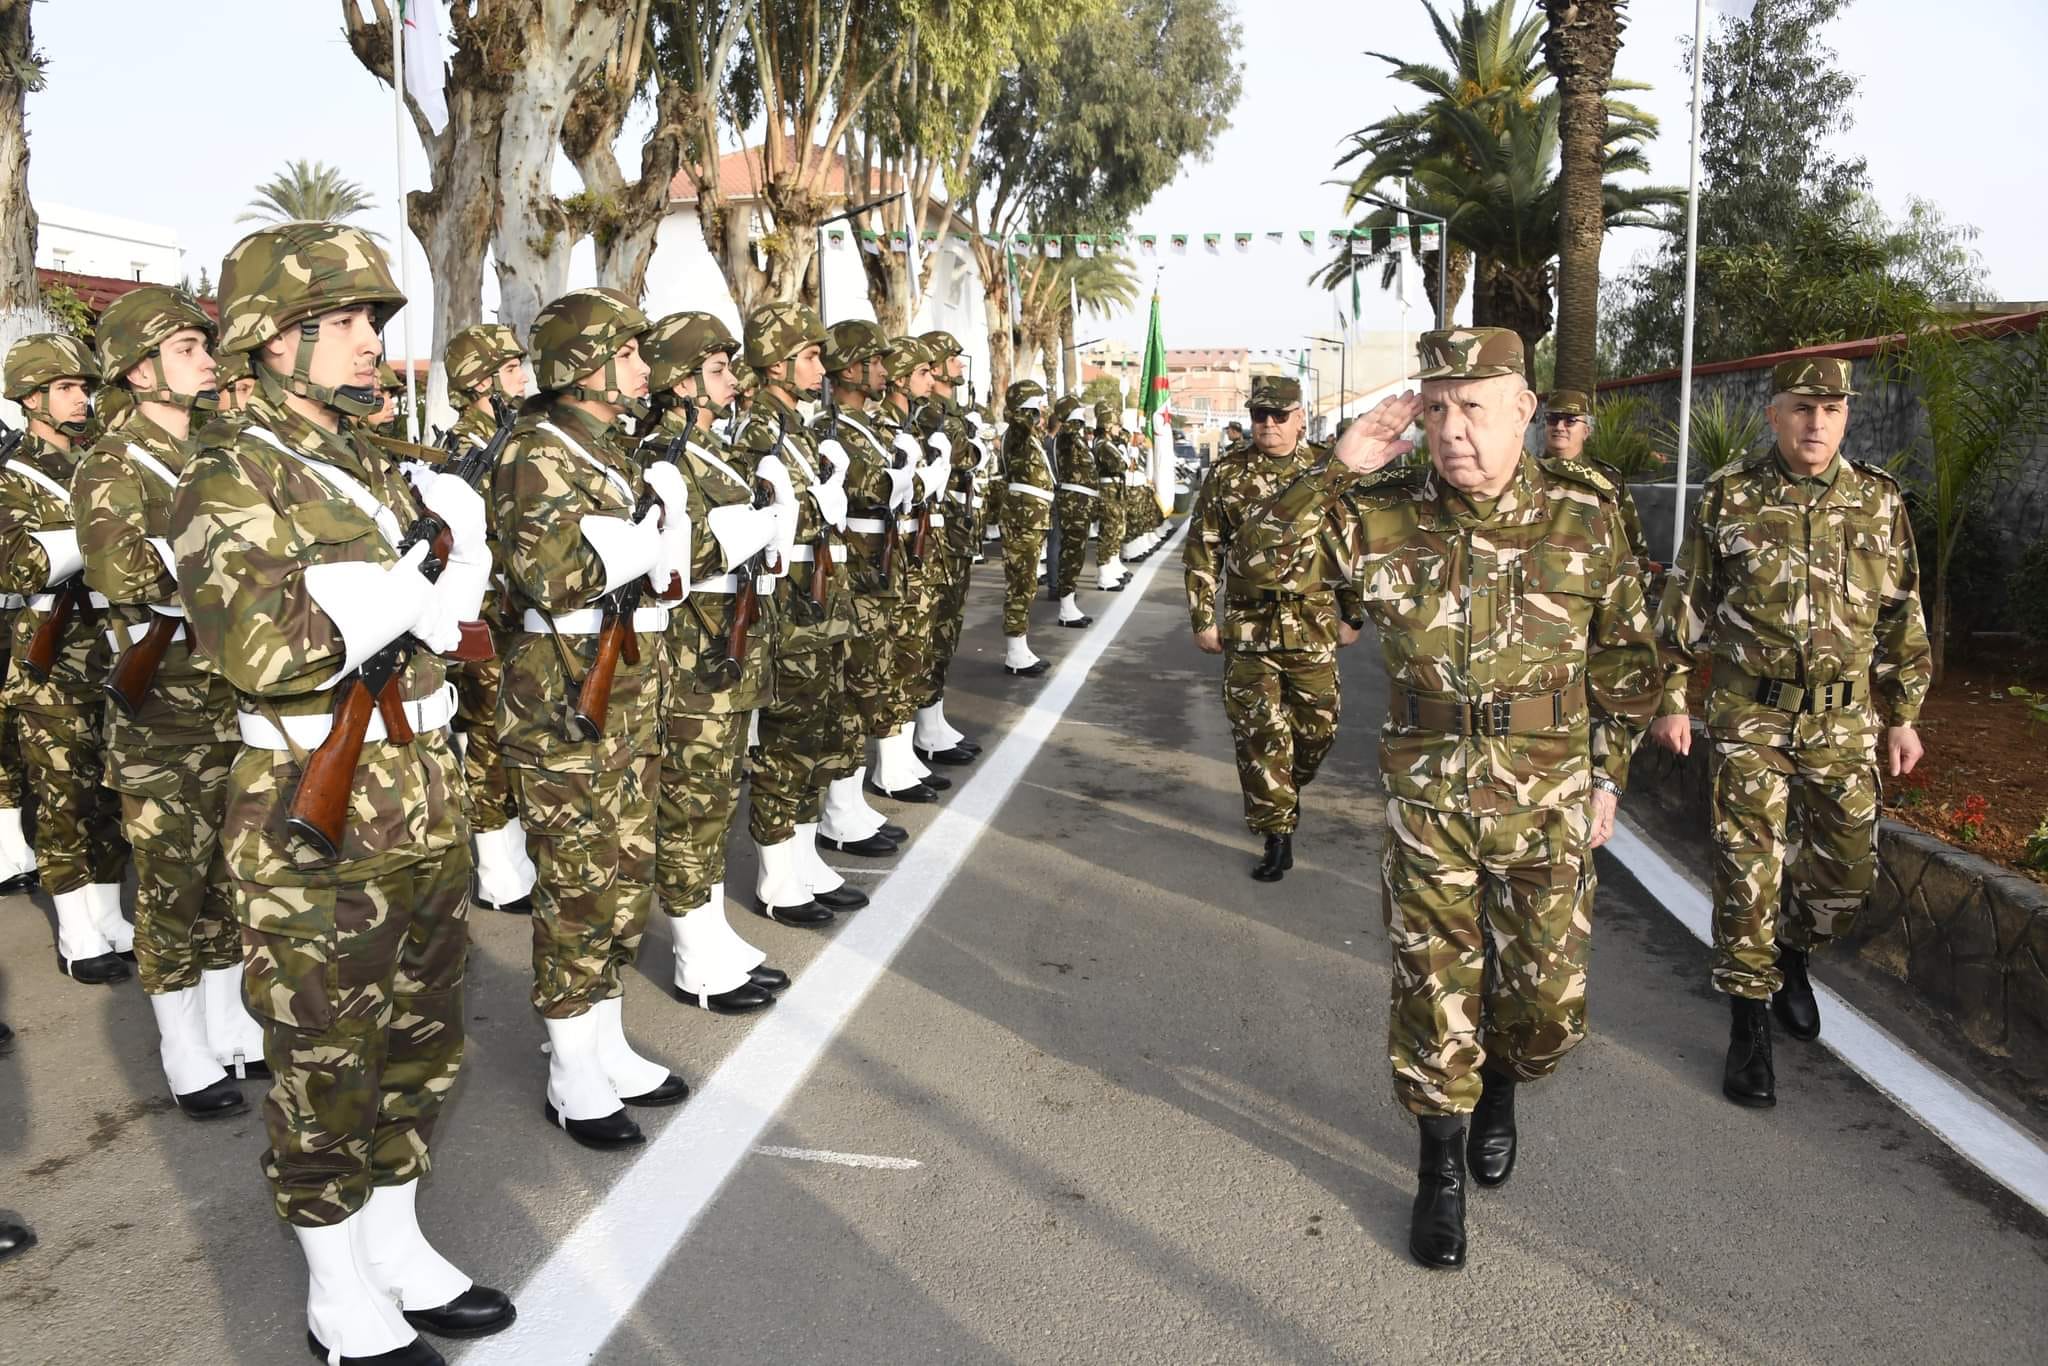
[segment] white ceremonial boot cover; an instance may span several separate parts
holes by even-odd
[[[52,899],[56,913],[58,949],[67,963],[98,957],[113,951],[112,945],[101,930],[94,915],[89,886],[54,894]]]
[[[88,884],[86,890],[94,921],[102,936],[108,940],[115,952],[126,953],[133,949],[133,926],[122,913],[122,884],[118,882]]]
[[[915,733],[919,746],[936,753],[951,748],[967,737],[949,723],[945,716],[942,697],[916,712]]]
[[[1062,597],[1058,605],[1058,620],[1063,621],[1072,621],[1081,619],[1085,615],[1078,606],[1076,595],[1071,592]]]
[[[1112,559],[1099,563],[1096,579],[1097,590],[1109,591],[1117,587],[1121,580],[1121,572],[1117,565],[1116,559]]]
[[[355,1252],[362,1275],[379,1293],[394,1299],[402,1310],[434,1310],[449,1304],[472,1287],[473,1279],[445,1259],[425,1238],[417,1223],[416,1202],[418,1179],[401,1185],[374,1187],[366,1204],[348,1223],[355,1238]]]
[[[869,770],[868,765],[862,765],[856,772],[852,780],[853,784],[852,793],[861,810],[873,823],[872,833],[879,832],[883,825],[887,824],[887,817],[869,803],[865,795],[866,782]]]
[[[0,881],[38,871],[38,866],[33,849],[28,844],[23,832],[22,813],[19,808],[0,809]]]
[[[759,864],[757,883],[757,896],[764,905],[772,907],[800,907],[812,901],[797,861],[796,839],[791,839],[772,845],[756,845]]]
[[[222,1080],[226,1073],[208,1049],[200,987],[147,996],[160,1034],[159,1051],[166,1078],[174,1096],[195,1093]]]
[[[496,906],[511,904],[531,894],[538,873],[528,853],[526,835],[520,820],[514,817],[498,830],[477,833],[474,837],[479,895],[482,900]]]
[[[880,829],[884,819],[860,801],[858,792],[866,770],[864,765],[851,776],[833,780],[828,784],[822,818],[817,828],[827,838],[844,843],[855,842],[869,838]]]
[[[933,771],[917,757],[913,732],[914,722],[905,722],[894,738],[900,742],[903,762],[919,782]]]
[[[911,752],[911,740],[907,730],[880,737],[876,742],[874,785],[884,792],[902,791],[917,785],[921,776],[914,766],[915,756]]]
[[[717,913],[716,918],[706,917],[706,926],[722,926],[722,933],[730,943],[734,957],[749,972],[766,962],[767,953],[739,935],[725,912],[725,884],[721,882],[713,885],[709,903]]]
[[[243,967],[238,966],[202,970],[199,991],[204,1006],[205,1038],[212,1055],[222,1067],[242,1077],[246,1064],[264,1062],[264,1037],[261,1025],[247,1009],[243,997]]]
[[[623,1030],[623,995],[596,1002],[590,1013],[598,1018],[597,1052],[605,1077],[620,1097],[642,1095],[664,1084],[671,1074],[667,1068],[638,1054],[632,1047]]]
[[[698,997],[722,994],[747,984],[752,965],[744,961],[750,949],[732,930],[725,918],[721,885],[705,903],[672,920],[674,932],[674,979],[677,989]]]
[[[623,1107],[617,1092],[607,1078],[598,1051],[598,1035],[601,1025],[595,1007],[581,1015],[566,1019],[544,1018],[550,1060],[547,1092],[549,1101],[563,1118],[580,1120],[601,1119],[616,1113]]]
[[[292,1225],[308,1268],[307,1321],[309,1330],[327,1352],[330,1366],[345,1357],[370,1357],[404,1348],[418,1336],[402,1316],[396,1301],[374,1288],[356,1259],[353,1223],[360,1214],[338,1224],[315,1228]]]
[[[812,895],[836,890],[844,885],[845,879],[826,862],[818,852],[815,838],[819,826],[815,823],[798,823],[796,828],[795,846],[800,874]]]
[[[1008,667],[1017,668],[1026,668],[1038,662],[1038,657],[1029,649],[1025,636],[1006,636],[1006,651],[1005,662]]]

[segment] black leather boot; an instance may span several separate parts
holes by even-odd
[[[36,1235],[26,1225],[14,1220],[0,1218],[0,1262],[25,1252],[36,1243]]]
[[[885,821],[877,832],[882,837],[894,842],[899,846],[907,842],[909,838],[909,833],[906,827]]]
[[[1488,1067],[1481,1072],[1484,1091],[1472,1116],[1467,1154],[1470,1174],[1481,1186],[1496,1187],[1507,1182],[1515,1165],[1517,1133],[1514,1107],[1517,1081],[1514,1075]]]
[[[88,958],[66,960],[59,952],[58,959],[60,970],[75,981],[86,984],[109,985],[127,980],[131,974],[127,964],[119,954],[111,952]]]
[[[815,902],[830,911],[838,913],[856,910],[866,907],[869,903],[869,896],[848,884],[832,890],[813,893]]]
[[[921,804],[931,803],[937,801],[937,791],[923,782],[915,783],[908,787],[893,791],[882,788],[871,780],[866,784],[870,792],[888,799],[906,803]]]
[[[560,1126],[578,1144],[597,1150],[613,1150],[645,1143],[644,1133],[623,1107],[609,1115],[591,1119],[577,1120],[561,1115],[550,1101],[544,1103],[544,1115],[549,1123]]]
[[[1270,834],[1265,837],[1263,858],[1251,869],[1251,877],[1263,882],[1278,882],[1293,865],[1291,834]]]
[[[445,1358],[422,1338],[417,1338],[400,1348],[370,1356],[342,1356],[338,1359],[346,1366],[445,1366]],[[314,1356],[323,1362],[330,1360],[329,1351],[309,1329],[306,1340]]]
[[[750,972],[750,980],[728,991],[717,993],[693,993],[684,991],[681,987],[671,988],[678,1001],[721,1015],[740,1015],[767,1008],[776,1002],[771,989],[754,980]]]
[[[796,906],[769,906],[757,900],[754,906],[755,913],[776,922],[798,928],[819,928],[832,924],[835,917],[832,912],[814,899]]]
[[[764,991],[778,992],[787,988],[791,980],[787,974],[781,970],[767,965],[763,965],[749,970],[750,984]]]
[[[1753,1108],[1770,1108],[1776,1104],[1769,1007],[1765,1001],[1731,995],[1731,1028],[1730,1043],[1724,1071],[1723,1094],[1734,1103]]]
[[[1803,1041],[1810,1041],[1819,1037],[1821,1026],[1817,1003],[1808,974],[1809,952],[1779,945],[1778,961],[1782,981],[1779,991],[1772,996],[1772,1011],[1791,1037]]]
[[[0,880],[0,895],[8,895],[24,891],[39,885],[39,875],[37,871],[31,870]]]
[[[878,831],[871,836],[858,840],[839,840],[823,835],[817,836],[817,843],[822,847],[853,856],[874,858],[885,857],[895,854],[900,846],[898,842],[885,837]]]
[[[173,1095],[178,1107],[188,1117],[199,1120],[224,1118],[246,1113],[248,1106],[235,1077],[228,1075],[196,1091]]]
[[[1431,1269],[1458,1269],[1464,1265],[1466,1252],[1465,1211],[1465,1116],[1459,1115],[1420,1117],[1420,1160],[1417,1191],[1411,1217],[1410,1252],[1418,1263]]]
[[[638,1095],[619,1097],[625,1105],[646,1108],[665,1108],[681,1104],[690,1095],[690,1087],[685,1079],[671,1072],[660,1085]]]
[[[932,750],[913,746],[913,751],[922,762],[928,765],[936,764],[943,766],[965,766],[975,762],[976,754],[958,746],[942,750]]]
[[[505,1292],[492,1288],[474,1284],[446,1305],[426,1310],[401,1310],[404,1318],[418,1332],[449,1338],[462,1339],[485,1337],[502,1331],[516,1321],[516,1309]]]

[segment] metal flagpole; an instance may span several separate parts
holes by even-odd
[[[1678,447],[1676,456],[1674,524],[1670,564],[1679,563],[1686,523],[1686,493],[1692,392],[1701,135],[1702,117],[1704,52],[1703,47],[1706,0],[1696,0],[1693,58],[1692,123],[1689,184],[1686,220],[1686,255],[1680,376]]]
[[[918,279],[920,272],[921,224],[913,221],[914,201],[910,190],[906,188],[902,193],[906,236],[906,297],[908,308],[905,330],[916,334],[916,318],[920,305]]]
[[[397,182],[396,204],[398,221],[395,248],[398,258],[400,292],[411,298],[406,242],[409,231],[406,217],[404,153],[405,127],[403,60],[405,6],[400,3],[394,16],[392,85],[394,98],[394,147]],[[414,372],[410,310],[401,310],[401,331],[407,399],[406,429],[410,440],[417,441],[421,429],[416,380]]]

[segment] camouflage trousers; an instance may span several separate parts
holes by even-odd
[[[749,823],[750,836],[760,845],[778,844],[793,838],[795,825],[821,819],[825,788],[818,771],[828,744],[838,744],[834,709],[845,704],[839,650],[822,648],[799,653],[778,653],[775,662],[774,700],[759,712],[760,757],[754,766],[751,783]]]
[[[1012,493],[1005,498],[1002,543],[1005,571],[1005,602],[1003,616],[1004,636],[1023,636],[1028,630],[1030,605],[1036,589],[1038,561],[1050,523],[1052,504],[1031,495]]]
[[[930,705],[942,697],[947,674],[962,637],[966,604],[972,573],[971,556],[954,557],[935,615],[932,665],[920,694],[912,699],[915,709]]]
[[[1230,723],[1247,824],[1255,834],[1289,834],[1298,827],[1300,791],[1312,781],[1335,740],[1341,705],[1334,649],[1282,651],[1230,650],[1226,655],[1222,687],[1225,710]]]
[[[263,1159],[279,1216],[295,1225],[328,1227],[361,1209],[373,1187],[405,1184],[426,1174],[434,1128],[460,1066],[464,1049],[463,979],[468,944],[467,899],[472,857],[464,844],[442,854],[346,885],[270,886],[237,879],[230,885],[245,944],[244,1000],[265,1031],[265,1059],[274,1077],[262,1107],[269,1148]],[[254,927],[290,925],[291,935]]]
[[[1061,491],[1057,496],[1055,508],[1059,529],[1059,540],[1054,587],[1054,597],[1063,597],[1077,590],[1088,547],[1088,533],[1100,500],[1070,491]]]
[[[891,637],[893,676],[888,708],[883,714],[884,730],[893,732],[913,720],[920,683],[936,671],[939,639],[939,610],[943,593],[935,557],[918,568],[906,571],[901,598],[894,604],[887,622]]]
[[[739,711],[703,713],[671,712],[666,721],[657,821],[657,882],[665,912],[677,916],[702,904],[725,875],[726,840],[735,815],[751,712]]]
[[[502,829],[517,813],[497,734],[497,703],[503,660],[496,655],[491,659],[459,665],[451,669],[458,696],[455,730],[462,736],[462,760],[467,792],[465,812],[473,835]]]
[[[1480,1064],[1488,1061],[1526,1082],[1547,1076],[1585,1035],[1586,977],[1595,875],[1587,845],[1591,820],[1583,803],[1487,817],[1443,811],[1396,799],[1389,801],[1383,861],[1383,900],[1392,958],[1389,1051],[1397,1100],[1418,1116],[1470,1113],[1481,1094]],[[1486,974],[1486,940],[1490,936],[1497,957],[1492,975]]]
[[[1779,942],[1808,951],[1845,932],[1875,885],[1875,844],[1880,785],[1872,751],[1861,748],[1790,749],[1761,744],[1716,740],[1712,759],[1714,947],[1712,981],[1718,991],[1762,999],[1780,989]]]
[[[123,833],[132,850],[137,879],[134,907],[134,948],[141,985],[146,994],[164,994],[199,986],[202,971],[234,967],[242,962],[242,946],[231,884],[219,841],[229,775],[239,744],[225,742],[174,749],[110,748],[106,785],[120,795]]]
[[[102,785],[105,747],[97,704],[90,709],[17,706],[14,710],[24,765],[36,807],[34,844],[42,888],[53,895],[76,890],[91,884],[123,881],[129,853],[121,834],[118,797]]]
[[[858,592],[852,597],[853,633],[844,650],[843,676],[848,705],[841,708],[841,732],[833,751],[835,761],[852,755],[843,772],[831,776],[847,776],[861,763],[862,739],[889,733],[892,720],[901,707],[905,681],[897,654],[892,618],[904,605],[905,597],[883,598]]]
[[[16,809],[25,805],[29,790],[25,766],[21,755],[18,722],[14,709],[0,699],[0,808]],[[12,664],[11,653],[0,651],[0,680],[4,680]],[[6,616],[0,616],[0,621],[6,621]]]
[[[508,770],[537,872],[533,896],[533,1006],[546,1018],[571,1018],[622,992],[622,970],[635,959],[651,907],[657,868],[655,825],[661,756],[645,754],[618,768],[589,773],[515,767]]]
[[[1116,490],[1112,488],[1099,502],[1098,515],[1099,519],[1097,549],[1098,563],[1118,557],[1127,538],[1125,508]]]

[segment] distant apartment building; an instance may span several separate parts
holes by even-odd
[[[182,249],[174,229],[105,213],[41,201],[35,203],[39,220],[35,266],[49,271],[137,283],[179,284],[185,272]]]

